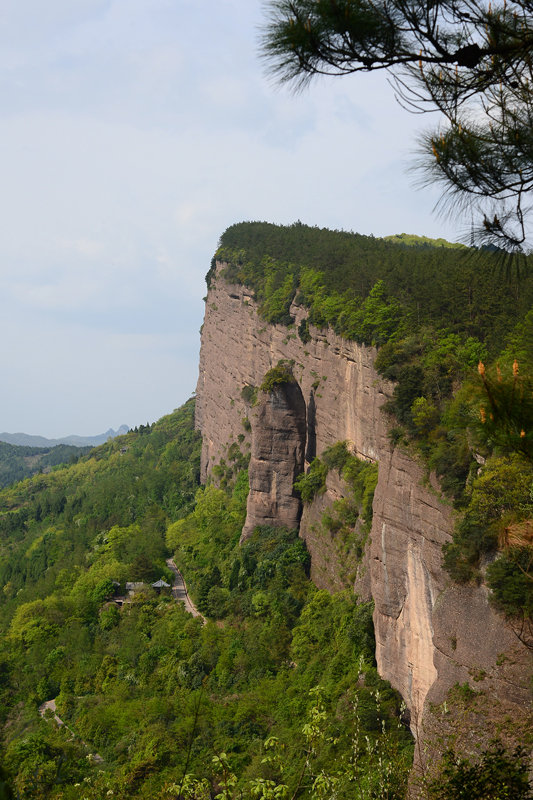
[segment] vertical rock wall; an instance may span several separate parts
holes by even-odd
[[[451,538],[452,520],[450,508],[439,500],[437,493],[424,483],[421,468],[399,449],[383,451],[379,464],[379,480],[374,499],[374,513],[370,547],[370,583],[375,606],[376,655],[379,673],[385,676],[394,675],[393,684],[400,690],[410,709],[413,718],[420,718],[427,693],[437,678],[434,657],[433,637],[434,633],[433,610],[437,597],[448,581],[441,568],[442,545]]]
[[[245,386],[259,386],[266,372],[281,359],[290,359],[307,409],[307,456],[308,460],[336,442],[346,440],[357,457],[379,462],[379,478],[374,499],[374,512],[364,578],[357,581],[375,600],[376,657],[380,674],[401,692],[411,712],[413,730],[420,733],[430,708],[428,701],[441,702],[454,684],[476,679],[476,691],[496,692],[503,714],[528,715],[532,704],[528,686],[531,667],[530,654],[488,604],[484,588],[471,588],[467,599],[442,571],[442,545],[451,538],[453,515],[450,506],[441,499],[436,486],[429,486],[419,465],[403,451],[392,447],[387,435],[388,421],[379,410],[394,388],[374,371],[375,350],[341,339],[332,332],[311,328],[311,341],[302,344],[295,330],[307,311],[293,305],[294,328],[266,324],[259,316],[250,289],[225,283],[220,263],[208,294],[201,349],[197,401],[197,424],[203,435],[202,476],[205,481],[213,466],[225,456],[229,444],[239,441],[242,449],[250,448],[250,419],[254,411],[240,393]],[[319,501],[303,511],[299,534],[306,540],[312,556],[312,577],[318,585],[331,589],[339,588],[339,554],[334,541],[320,533],[320,517],[326,503],[342,495],[342,484],[328,479],[328,491]],[[263,519],[275,516],[271,513],[278,501],[270,483],[271,508],[263,507]],[[259,491],[258,472],[252,464],[252,498]],[[480,645],[479,631],[490,630],[491,647]],[[271,447],[272,465],[281,457],[279,436],[277,445]],[[258,462],[264,457],[263,449],[255,445]],[[255,523],[250,515],[245,532]],[[271,420],[268,424],[273,432],[278,424]],[[270,466],[271,477],[278,467]]]
[[[251,458],[249,467],[250,487],[247,504],[247,515],[241,541],[249,537],[255,528],[260,525],[285,526],[290,529],[298,528],[301,514],[301,502],[293,486],[295,479],[303,472],[306,437],[306,406],[300,387],[295,381],[276,385],[269,393],[263,392],[259,403],[252,413],[252,435]]]

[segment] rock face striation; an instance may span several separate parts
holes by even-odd
[[[358,594],[374,600],[377,669],[402,695],[410,712],[412,731],[423,740],[425,730],[431,729],[431,708],[444,701],[454,685],[470,683],[473,691],[490,699],[491,708],[498,707],[497,719],[526,719],[531,710],[530,678],[531,654],[517,636],[491,608],[484,588],[454,586],[442,568],[442,545],[451,539],[454,521],[451,506],[441,498],[437,485],[427,481],[419,464],[403,450],[393,446],[388,436],[388,421],[381,408],[394,389],[374,369],[375,349],[341,339],[333,331],[310,328],[311,339],[304,344],[296,332],[298,324],[308,315],[306,309],[293,304],[290,311],[296,326],[269,325],[259,317],[252,293],[247,287],[225,283],[224,265],[219,263],[208,293],[202,337],[195,423],[203,434],[202,479],[206,480],[217,463],[227,458],[233,444],[251,452],[248,515],[242,536],[246,537],[258,523],[297,526],[311,553],[313,581],[320,587],[334,590],[347,586],[342,554],[334,537],[320,529],[320,517],[326,506],[343,495],[343,483],[333,475],[328,476],[327,491],[301,513],[291,486],[296,474],[327,447],[344,440],[357,457],[379,463],[379,476],[374,498],[372,527],[363,563],[350,579]],[[296,382],[289,391],[258,392],[256,404],[251,402],[252,388],[260,386],[267,371],[283,359],[291,361]]]
[[[290,529],[298,528],[301,514],[301,502],[293,487],[295,480],[303,472],[306,437],[306,405],[300,388],[296,381],[276,385],[271,392],[265,392],[253,414],[251,456],[249,469],[250,487],[247,504],[247,518],[242,533],[241,541],[249,537],[255,528],[260,525],[286,526]]]

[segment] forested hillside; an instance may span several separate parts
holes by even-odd
[[[411,757],[411,738],[400,717],[400,699],[378,676],[374,665],[371,607],[348,593],[332,597],[315,589],[307,577],[309,555],[294,531],[263,530],[242,549],[238,545],[247,494],[246,471],[226,476],[227,489],[198,488],[199,437],[193,430],[193,402],[156,423],[101,446],[72,466],[18,484],[0,494],[1,674],[3,740],[2,751],[4,797],[79,798],[82,784],[84,797],[204,797],[225,777],[233,787],[230,769],[239,777],[239,786],[261,798],[260,787],[287,785],[308,796],[314,780],[338,781],[339,797],[352,797],[351,780],[361,781],[361,798],[386,789],[389,797],[401,797]],[[174,552],[200,608],[210,621],[195,620],[168,594],[158,594],[149,584],[162,576],[172,582],[164,557]],[[38,708],[52,698],[66,727],[60,728]],[[124,604],[126,581],[146,583]]]
[[[22,480],[39,472],[48,470],[61,464],[72,463],[81,455],[86,454],[91,447],[79,447],[64,445],[59,445],[47,448],[22,446],[13,445],[0,441],[0,487],[5,487],[14,482]]]
[[[247,457],[235,440],[205,486],[199,486],[200,436],[194,429],[192,400],[173,413],[92,450],[73,464],[23,481],[0,491],[0,711],[2,723],[0,797],[12,798],[222,798],[318,798],[402,800],[413,755],[413,743],[401,698],[378,676],[375,663],[371,603],[361,603],[350,591],[332,595],[316,589],[309,578],[309,554],[296,531],[262,527],[240,546],[248,492]],[[294,225],[289,228],[245,222],[226,231],[216,258],[226,263],[226,277],[253,287],[266,322],[292,325],[291,303],[308,308],[309,318],[288,333],[307,342],[310,328],[331,325],[342,336],[379,347],[377,366],[397,384],[389,406],[391,439],[436,473],[459,514],[455,538],[444,555],[454,581],[488,582],[494,602],[527,639],[533,607],[530,572],[533,469],[533,281],[528,272],[519,282],[503,283],[493,256],[427,243],[386,241]],[[497,744],[482,753],[477,767],[450,753],[436,782],[422,786],[428,799],[451,800],[458,785],[469,786],[469,798],[487,798],[487,788],[505,786],[516,799],[530,797],[524,751],[506,752]],[[345,443],[336,443],[295,483],[305,502],[321,491],[329,469],[352,481],[353,501],[336,508],[330,527],[341,526],[347,537],[359,514],[369,524],[377,469],[350,456]],[[159,579],[174,580],[165,560],[173,555],[205,620],[188,614],[170,593],[150,586]],[[59,728],[43,705],[51,700],[65,725]],[[467,716],[472,697],[465,687],[456,690]]]
[[[523,277],[505,276],[506,261],[501,254],[461,247],[430,246],[431,241],[420,237],[382,239],[341,231],[313,228],[297,223],[289,227],[257,222],[234,224],[222,234],[216,257],[231,264],[226,276],[253,287],[262,306],[262,313],[268,321],[290,324],[289,305],[295,297],[310,309],[309,322],[319,326],[327,324],[349,339],[380,345],[390,339],[426,330],[445,331],[481,340],[491,353],[497,352],[503,338],[531,307],[533,300],[533,273],[530,256],[522,264]]]

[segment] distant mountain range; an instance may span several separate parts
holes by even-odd
[[[104,433],[94,436],[86,436],[70,435],[62,438],[54,439],[50,439],[37,435],[31,435],[19,432],[17,433],[0,433],[0,441],[19,446],[38,447],[48,448],[63,444],[79,447],[96,446],[102,444],[116,436],[126,434],[129,430],[129,426],[125,425],[121,425],[118,430],[110,429]]]

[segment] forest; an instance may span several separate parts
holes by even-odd
[[[74,462],[79,456],[87,453],[91,447],[79,447],[68,445],[57,445],[53,447],[35,447],[15,445],[0,441],[0,487],[5,487],[16,481],[22,480],[35,474],[69,462]]]
[[[156,423],[96,448],[73,465],[18,483],[2,491],[0,524],[2,601],[0,607],[3,643],[1,659],[3,792],[5,797],[78,798],[81,784],[84,797],[197,797],[202,788],[209,793],[231,770],[240,790],[261,798],[258,787],[300,786],[299,794],[308,795],[315,780],[337,780],[339,796],[351,797],[350,780],[361,780],[361,796],[402,796],[412,755],[412,739],[402,719],[401,699],[378,675],[374,664],[371,607],[347,592],[332,597],[309,581],[309,555],[294,531],[262,529],[241,549],[238,544],[247,497],[247,473],[242,469],[225,489],[198,485],[199,437],[193,429],[193,400],[184,407]],[[172,582],[164,557],[173,552],[196,602],[209,621],[191,617],[169,594],[158,594],[149,584],[162,576]],[[65,726],[60,728],[38,708],[52,698]],[[126,580],[146,584],[121,606],[114,599],[124,595]],[[356,747],[359,755],[347,774]]]
[[[209,483],[199,485],[201,436],[194,429],[194,399],[152,425],[143,425],[80,456],[75,462],[12,484],[0,491],[0,702],[1,743],[0,798],[222,798],[327,798],[403,800],[415,752],[408,716],[399,695],[379,677],[375,664],[372,607],[350,592],[330,594],[315,587],[309,577],[309,554],[296,531],[260,527],[244,545],[239,544],[248,493],[247,459],[235,445]],[[377,367],[397,384],[388,409],[391,440],[402,445],[442,478],[442,488],[457,508],[459,524],[444,557],[454,581],[487,581],[500,613],[528,622],[532,614],[530,529],[533,509],[532,280],[528,272],[502,292],[494,255],[422,242],[386,241],[295,225],[288,228],[245,222],[226,231],[215,258],[226,263],[226,278],[252,286],[267,322],[292,326],[291,303],[309,308],[308,326],[297,331],[303,340],[315,328],[331,325],[342,335],[378,347]],[[449,751],[436,774],[415,776],[427,799],[531,797],[525,749],[508,752],[496,741],[474,763]],[[319,456],[295,484],[305,503],[321,490],[328,470],[336,470],[350,488],[349,502],[331,511],[330,525],[351,531],[357,518],[364,520],[361,538],[349,542],[362,553],[371,518],[376,468],[360,463],[341,441]],[[167,557],[173,556],[203,617],[191,617],[169,592],[150,586],[160,578],[173,583]],[[473,698],[463,689],[457,696],[467,712]],[[63,727],[43,705],[53,700]],[[485,576],[480,563],[489,553],[492,565]],[[137,583],[131,595],[125,583]]]

